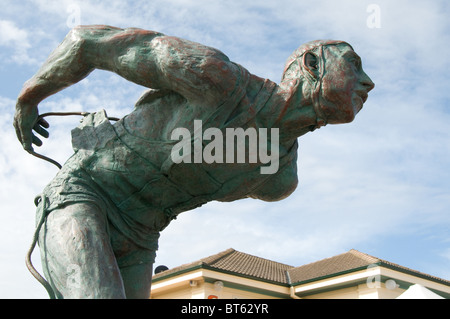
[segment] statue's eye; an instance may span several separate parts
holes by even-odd
[[[305,65],[311,69],[313,70],[317,70],[318,68],[318,59],[316,55],[310,52],[307,52],[305,56]]]
[[[359,58],[355,57],[351,58],[350,58],[349,62],[353,64],[356,68],[357,69],[359,70],[361,67],[361,60]]]

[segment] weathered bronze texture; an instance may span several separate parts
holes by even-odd
[[[130,81],[148,88],[131,113],[114,123],[110,122],[105,111],[87,114],[80,125],[72,131],[74,153],[44,190],[38,200],[37,219],[43,221],[39,234],[39,243],[45,276],[57,298],[149,298],[153,264],[161,231],[179,214],[212,201],[228,202],[246,198],[277,201],[289,196],[297,187],[297,138],[324,125],[351,122],[362,107],[374,85],[362,68],[360,58],[348,43],[341,41],[313,41],[299,47],[288,59],[280,84],[255,76],[216,49],[175,37],[135,28],[123,29],[106,26],[81,26],[72,30],[34,76],[26,82],[18,98],[14,123],[18,138],[26,151],[34,153],[33,144],[39,146],[43,143],[33,132],[48,138],[48,123],[39,116],[38,104],[47,97],[80,81],[96,69],[112,71]],[[264,162],[174,162],[171,154],[178,141],[171,137],[175,129],[185,128],[195,137],[194,120],[201,121],[203,131],[216,128],[226,136],[229,129],[277,129],[277,140],[267,137],[264,147],[277,146],[277,170],[270,174],[262,174],[260,169]],[[203,139],[199,148],[207,147],[209,139]],[[192,138],[194,153],[198,145]]]

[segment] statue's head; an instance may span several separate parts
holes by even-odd
[[[360,58],[349,44],[343,41],[318,40],[302,44],[288,59],[284,71],[282,81],[285,87],[290,88],[290,95],[302,94],[302,99],[309,99],[313,103],[318,119],[318,125],[345,123],[351,122],[362,107],[368,96],[368,92],[373,89],[374,84],[363,70]]]

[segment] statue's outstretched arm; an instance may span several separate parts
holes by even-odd
[[[121,39],[113,40],[115,36],[124,34],[126,30],[103,26],[93,26],[91,27],[78,27],[71,30],[60,45],[54,50],[35,75],[25,83],[16,103],[16,113],[14,119],[14,125],[17,135],[25,150],[32,151],[32,143],[39,146],[43,143],[33,134],[32,130],[44,137],[48,137],[48,133],[45,129],[49,125],[43,120],[36,124],[38,116],[38,104],[46,98],[80,81],[96,68],[114,71],[117,67],[115,65],[116,55],[127,50],[127,46],[133,41],[137,41],[136,37],[126,36]],[[154,38],[157,34],[156,32],[142,32],[141,38]],[[111,46],[115,41],[116,47]]]
[[[177,92],[193,103],[214,104],[228,95],[235,87],[239,69],[220,51],[200,44],[155,32],[132,28],[122,29],[106,26],[80,26],[71,30],[62,43],[52,53],[35,75],[25,84],[17,100],[14,124],[18,138],[26,150],[32,150],[32,143],[39,146],[43,143],[33,134],[32,130],[44,137],[48,137],[46,129],[49,125],[43,120],[39,123],[35,123],[38,117],[38,104],[47,97],[82,80],[96,69],[111,71],[134,83],[153,89],[169,89]]]

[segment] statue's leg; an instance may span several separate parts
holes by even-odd
[[[70,204],[63,208],[54,210],[49,213],[40,233],[39,244],[41,252],[41,257],[45,276],[55,291],[56,296],[60,298],[108,298],[121,299],[125,298],[125,292],[120,272],[110,241],[106,216],[96,205],[85,203]]]
[[[110,229],[112,247],[117,260],[122,277],[127,299],[148,299],[150,296],[151,283],[152,279],[153,265],[156,255],[156,250],[140,247],[133,241],[127,238],[111,224]]]
[[[151,263],[145,263],[147,264],[142,264],[124,267],[120,269],[125,287],[126,295],[128,299],[147,299],[150,297],[150,293],[152,276],[153,264]]]

